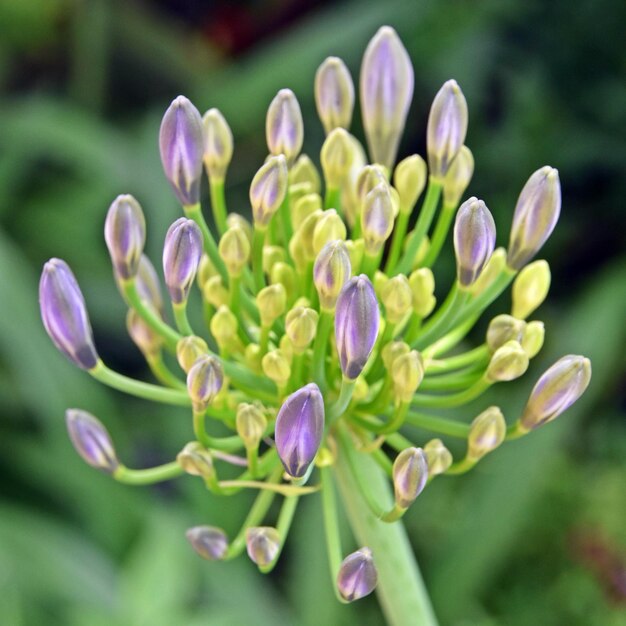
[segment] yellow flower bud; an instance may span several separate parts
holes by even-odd
[[[497,382],[510,381],[518,378],[526,372],[529,364],[529,358],[527,354],[523,349],[519,342],[513,340],[506,343],[496,350],[491,359],[485,375],[488,381],[493,383]]]
[[[429,476],[432,477],[443,473],[451,466],[453,459],[452,455],[450,452],[440,439],[433,439],[424,445],[424,452],[426,455],[429,472]]]
[[[443,193],[444,205],[448,207],[454,207],[458,205],[470,182],[474,171],[474,159],[470,149],[466,146],[462,146],[458,153],[452,162],[445,176],[443,183]]]
[[[493,405],[483,412],[473,420],[468,437],[468,450],[467,455],[470,460],[477,461],[485,455],[498,447],[504,440],[506,433],[506,422],[500,409]]]
[[[292,219],[292,223],[294,230],[298,230],[301,226],[306,218],[317,211],[322,211],[323,206],[321,196],[316,193],[309,193],[299,198],[294,204],[291,214]]]
[[[489,349],[492,353],[509,341],[513,340],[521,343],[525,331],[526,323],[506,314],[501,314],[492,319],[488,327],[486,338],[486,342]]]
[[[360,206],[362,206],[368,193],[380,184],[387,186],[389,186],[389,182],[384,169],[381,165],[374,164],[372,165],[365,165],[358,174],[356,180],[355,185],[356,195]]]
[[[348,129],[352,118],[355,94],[353,82],[348,69],[342,60],[336,57],[327,57],[317,70],[315,78],[315,98],[318,114],[327,134],[337,127]]]
[[[391,371],[394,361],[399,357],[408,354],[411,350],[410,346],[406,343],[402,341],[393,341],[386,344],[382,349],[381,354],[384,366],[389,371]]]
[[[424,375],[424,368],[421,354],[414,349],[408,353],[401,355],[394,359],[391,367],[391,371],[395,392],[402,402],[409,402],[412,398],[423,379]]]
[[[315,337],[319,315],[314,309],[303,307],[296,307],[287,313],[285,321],[285,326],[286,332],[292,343],[296,354],[300,354],[305,351]]]
[[[214,276],[218,276],[218,271],[212,263],[207,255],[203,254],[200,261],[199,268],[197,274],[197,279],[198,285],[202,290],[208,280]]]
[[[236,277],[241,275],[242,270],[247,264],[249,260],[251,252],[251,246],[248,238],[243,228],[236,226],[226,230],[220,240],[218,250],[230,276]]]
[[[256,301],[260,316],[262,325],[268,327],[272,326],[275,320],[279,318],[284,312],[286,308],[286,294],[284,286],[279,283],[264,287],[256,296]]]
[[[342,128],[335,128],[327,136],[322,146],[320,158],[325,180],[327,185],[332,188],[339,188],[348,174],[353,158],[353,146],[348,132]]]
[[[229,213],[226,219],[226,223],[228,228],[238,227],[242,228],[248,239],[250,245],[252,245],[253,235],[253,227],[249,220],[237,213]]]
[[[278,387],[283,387],[289,380],[291,373],[291,369],[288,358],[278,349],[269,352],[262,358],[262,368],[265,375],[273,381],[275,382]]]
[[[418,199],[424,190],[427,178],[427,170],[425,161],[421,156],[414,154],[400,161],[396,167],[394,174],[394,185],[399,195],[400,201],[400,210],[404,213],[410,213],[413,209]]]
[[[388,280],[381,290],[381,298],[385,309],[387,321],[395,324],[400,322],[406,315],[410,311],[412,303],[412,292],[407,278],[404,274],[399,274]]]
[[[310,262],[307,252],[307,245],[304,244],[306,237],[304,232],[301,228],[295,231],[289,243],[289,252],[292,259],[298,272],[303,273],[308,270],[308,265]]]
[[[474,296],[478,295],[486,290],[502,272],[506,264],[506,250],[503,248],[497,248],[493,253],[485,266],[474,283],[470,287],[469,292]]]
[[[376,295],[382,301],[382,293],[383,289],[390,279],[384,272],[380,270],[376,270],[372,281]]]
[[[525,319],[530,315],[542,304],[546,297],[550,288],[551,276],[549,265],[545,260],[538,260],[526,266],[520,271],[513,284],[512,289],[512,315],[520,319]]]
[[[184,471],[188,474],[201,477],[208,479],[215,476],[215,472],[212,459],[210,452],[203,447],[199,442],[189,442],[177,456],[177,462]]]
[[[366,253],[370,256],[374,256],[378,254],[393,230],[394,220],[393,209],[390,190],[388,185],[380,184],[367,194],[364,201],[361,217],[361,224]]]
[[[204,150],[203,155],[204,166],[211,181],[220,182],[224,180],[227,170],[232,158],[234,145],[232,132],[224,117],[218,109],[212,108],[206,112],[202,119],[203,127]]]
[[[191,335],[192,336],[186,336],[179,340],[176,346],[176,358],[182,370],[187,374],[195,362],[200,356],[208,355],[209,351],[208,346],[204,340],[200,337]]]
[[[349,280],[351,273],[351,267],[349,255],[346,245],[342,240],[328,242],[317,256],[313,271],[313,278],[320,300],[320,305],[322,309],[330,310],[334,309],[339,294],[344,284]]]
[[[335,209],[329,209],[324,211],[317,221],[313,234],[313,250],[316,257],[325,245],[330,242],[336,240],[345,240],[347,235],[347,230],[345,224],[337,213]]]
[[[294,348],[293,343],[288,335],[283,335],[279,342],[279,348],[282,353],[287,359],[290,365],[292,363],[294,354]]]
[[[534,358],[542,348],[545,335],[545,328],[543,322],[539,321],[532,321],[527,323],[521,343],[522,347],[530,359]]]
[[[295,185],[301,183],[308,183],[312,187],[311,192],[319,194],[321,189],[321,179],[316,167],[309,157],[305,154],[301,154],[291,168],[289,172],[289,179],[290,185]]]
[[[409,285],[413,294],[412,304],[415,314],[423,318],[428,316],[433,310],[436,303],[436,299],[434,295],[435,283],[433,272],[430,268],[421,268],[412,272],[409,278]]]
[[[238,322],[236,317],[227,306],[221,306],[213,316],[210,322],[210,331],[220,347],[228,347],[237,338]]]
[[[298,280],[294,268],[289,264],[282,262],[277,262],[272,268],[270,275],[271,284],[282,284],[287,294],[294,294],[297,292],[298,284]]]
[[[203,287],[203,295],[206,301],[214,307],[219,308],[220,306],[227,305],[229,301],[229,291],[224,285],[220,276],[218,275],[212,277],[207,280]]]
[[[277,263],[286,261],[286,255],[284,247],[273,245],[265,245],[263,248],[263,255],[262,264],[264,273],[270,275],[273,267]]]
[[[363,376],[359,376],[356,380],[352,398],[356,401],[362,401],[366,399],[369,393],[369,386],[366,380]]]
[[[294,243],[293,249],[290,241],[290,253],[294,259],[298,256],[302,256],[308,262],[315,260],[317,253],[314,248],[314,235],[317,224],[325,212],[320,210],[316,210],[303,220],[299,228],[294,235],[297,245]],[[301,248],[297,251],[295,248]],[[294,252],[296,253],[294,257]]]
[[[284,155],[280,154],[268,159],[255,175],[251,183],[249,195],[255,225],[259,228],[263,229],[267,227],[271,219],[282,203],[287,193],[288,179],[287,163]]]
[[[240,403],[237,408],[236,419],[236,426],[237,432],[243,441],[247,450],[258,448],[259,444],[263,437],[267,424],[267,420],[260,409],[253,404],[245,403]]]
[[[244,356],[244,361],[247,367],[252,371],[257,374],[262,372],[261,359],[262,361],[262,355],[260,347],[258,344],[250,343],[245,347]]]

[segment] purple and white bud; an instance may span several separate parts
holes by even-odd
[[[228,547],[228,540],[226,535],[222,529],[211,526],[197,526],[187,530],[186,537],[192,547],[198,555],[207,560],[211,561],[224,559],[227,553]]]
[[[169,181],[177,197],[183,206],[191,206],[199,203],[200,184],[202,173],[204,142],[202,120],[199,112],[191,102],[183,96],[178,96],[171,104],[164,116],[160,128],[159,143],[161,158],[165,174]]]
[[[496,449],[504,440],[506,435],[507,425],[504,417],[498,406],[491,406],[475,418],[470,425],[470,430],[468,436],[468,448],[467,455],[470,460],[477,461],[488,453]]]
[[[545,166],[532,174],[520,193],[515,210],[511,231],[507,259],[507,264],[510,268],[519,270],[536,255],[552,232],[559,218],[561,206],[561,191],[558,171],[551,167]]]
[[[483,201],[473,197],[461,205],[457,213],[454,229],[454,246],[457,263],[457,277],[461,286],[468,287],[474,283],[489,260],[494,250],[496,233],[493,217]]]
[[[414,84],[414,73],[410,58],[395,30],[388,26],[382,26],[370,41],[364,54],[360,76],[360,94],[363,123],[372,161],[383,165],[392,170],[413,94]]]
[[[328,243],[324,246],[316,258],[313,270],[313,280],[320,299],[321,309],[334,310],[339,293],[351,274],[351,264],[348,250],[344,241],[336,240]]]
[[[380,184],[366,194],[363,204],[361,217],[362,231],[366,254],[373,256],[378,254],[393,231],[394,221],[394,213],[391,192],[388,184]]]
[[[99,358],[95,348],[92,331],[84,299],[79,286],[69,266],[62,260],[53,257],[44,266],[39,285],[39,298],[42,321],[49,336],[57,348],[81,369],[90,370],[97,365]]]
[[[309,383],[286,398],[277,415],[275,429],[275,440],[278,453],[287,473],[294,478],[300,478],[304,476],[315,457],[321,444],[324,428],[325,415],[323,398],[319,389],[315,383]]]
[[[395,499],[397,506],[403,509],[408,508],[422,491],[426,485],[429,472],[427,458],[425,452],[420,448],[411,447],[404,450],[396,457],[393,466],[393,478]]]
[[[359,276],[354,277],[347,282],[340,293],[337,301],[335,319],[335,333],[336,343],[343,375],[350,380],[356,379],[362,371],[373,349],[378,335],[379,325],[379,306],[372,283],[364,273]]]
[[[340,594],[343,599],[348,602],[352,602],[370,594],[375,588],[377,584],[378,578],[377,570],[374,563],[370,548],[365,547],[347,556],[343,561],[340,567],[337,578],[337,587]]]
[[[534,387],[528,400],[520,421],[521,427],[528,431],[536,428],[556,418],[578,400],[587,388],[591,378],[591,364],[588,358],[574,355],[568,355],[560,359],[543,374]]]
[[[137,292],[142,300],[159,312],[163,310],[163,300],[159,278],[155,268],[149,258],[143,253],[139,259],[138,270],[135,279]]]
[[[448,170],[464,143],[468,124],[468,112],[467,103],[459,86],[455,80],[448,80],[439,91],[435,97],[429,115],[427,131],[427,147],[430,175],[434,178],[442,182]]]
[[[282,154],[267,159],[263,166],[258,170],[253,179],[250,188],[249,195],[255,226],[263,228],[267,227],[271,218],[283,202],[288,188],[288,171],[286,157]]]
[[[279,553],[281,543],[278,531],[272,527],[252,527],[247,529],[246,534],[246,544],[248,556],[257,566],[262,567],[270,565],[277,557]]]
[[[175,221],[168,230],[165,239],[163,255],[163,265],[165,280],[172,302],[176,304],[180,304],[187,300],[190,289],[193,283],[199,266],[203,248],[203,240],[201,231],[193,220],[182,217]]]
[[[300,106],[294,93],[289,89],[281,89],[270,104],[266,118],[266,138],[269,151],[273,156],[284,155],[289,165],[293,163],[301,151],[304,134],[303,121]]]
[[[187,387],[189,396],[192,400],[193,410],[198,413],[204,412],[209,405],[222,388],[224,376],[222,367],[218,359],[212,356],[205,355],[198,358],[187,374]]]
[[[344,62],[336,57],[328,57],[317,70],[315,78],[315,98],[318,114],[327,135],[335,128],[349,129],[353,113],[355,96],[354,85],[349,71]]]
[[[66,425],[71,440],[76,450],[86,463],[99,470],[111,474],[118,468],[119,464],[109,433],[99,420],[88,412],[78,409],[67,409],[66,414]]]
[[[135,309],[129,309],[126,318],[126,328],[132,340],[142,353],[145,356],[149,358],[153,357],[159,353],[163,345],[163,338],[154,331],[140,316]]]
[[[146,236],[146,228],[145,219],[140,205],[132,195],[120,195],[114,201],[109,208],[105,222],[105,239],[116,274],[123,279],[133,278],[137,273],[140,259],[144,248]]]

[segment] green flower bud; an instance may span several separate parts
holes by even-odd
[[[352,118],[355,96],[354,85],[349,70],[341,59],[334,57],[327,57],[317,70],[315,78],[315,98],[317,110],[325,131],[327,135],[334,129],[339,127],[348,129]]]
[[[233,152],[233,137],[232,132],[224,117],[218,109],[212,108],[205,113],[202,119],[204,144],[203,161],[208,177],[215,182],[220,182],[224,180],[227,170],[232,158]]]
[[[427,317],[433,310],[436,304],[436,299],[434,295],[435,283],[433,272],[430,268],[421,268],[412,272],[409,278],[409,283],[412,293],[412,303],[415,314],[421,317]]]
[[[381,299],[385,308],[387,322],[398,323],[408,314],[411,309],[412,301],[412,291],[407,278],[404,274],[399,274],[390,279],[384,286],[381,291]]]
[[[291,265],[283,262],[279,262],[274,265],[270,274],[270,279],[272,284],[282,284],[287,294],[296,294],[298,287],[298,278],[294,269]]]
[[[201,356],[194,364],[189,371],[187,375],[187,388],[190,399],[191,398],[194,411],[199,413],[204,412],[222,388],[223,382],[223,370],[219,361],[215,358],[211,356]]]
[[[224,305],[219,307],[211,319],[210,324],[210,331],[220,347],[228,347],[237,339],[238,323],[237,318],[231,310]]]
[[[382,301],[382,293],[385,286],[389,282],[390,278],[381,270],[376,270],[372,281],[376,295]]]
[[[440,439],[433,439],[424,445],[424,450],[427,460],[429,472],[429,476],[433,477],[437,475],[442,474],[452,465],[453,459],[452,455],[450,452]]]
[[[504,269],[506,264],[506,250],[503,248],[497,248],[493,253],[482,271],[474,283],[470,287],[469,292],[474,296],[478,295],[487,289],[501,273]]]
[[[279,341],[279,349],[282,353],[287,359],[290,365],[293,362],[294,350],[293,342],[288,335],[283,335]]]
[[[309,269],[308,266],[311,261],[310,260],[307,253],[307,248],[310,247],[312,253],[312,240],[306,241],[306,233],[301,229],[296,230],[289,242],[289,253],[293,261],[297,271],[302,274]]]
[[[289,247],[291,256],[295,259],[300,257],[304,260],[305,264],[316,259],[316,254],[313,243],[315,229],[318,222],[324,214],[324,211],[315,211],[305,218],[292,239]]]
[[[305,220],[309,216],[317,211],[322,211],[323,206],[321,196],[317,193],[308,193],[297,200],[294,205],[291,214],[292,220],[292,224],[295,230],[299,229]]]
[[[176,461],[186,473],[196,476],[200,476],[205,479],[209,479],[215,476],[215,470],[210,452],[206,449],[198,442],[189,442],[177,456]]]
[[[411,350],[410,346],[406,343],[402,341],[393,341],[386,344],[382,349],[381,354],[384,366],[390,372],[396,359],[401,356],[407,355]]]
[[[335,128],[327,136],[322,146],[320,158],[325,180],[327,185],[332,188],[339,188],[349,173],[353,158],[353,146],[348,132],[342,128]]]
[[[237,226],[227,229],[220,240],[218,250],[230,276],[236,277],[240,275],[249,260],[251,252],[251,246],[248,238],[245,232],[242,228]]]
[[[200,356],[208,355],[209,351],[208,346],[204,340],[200,337],[191,335],[182,338],[176,345],[176,358],[182,370],[187,373]]]
[[[252,527],[247,529],[246,534],[246,543],[248,556],[258,567],[264,567],[272,563],[278,555],[280,548],[280,537],[278,532],[275,528],[269,527]]]
[[[286,316],[285,323],[285,330],[293,345],[294,350],[296,354],[300,354],[305,351],[315,337],[319,315],[315,309],[298,306],[289,311]]]
[[[238,435],[240,436],[246,448],[254,450],[258,447],[264,435],[267,424],[267,420],[260,409],[253,404],[245,403],[239,403],[236,415],[236,427]]]
[[[249,220],[237,213],[229,213],[226,218],[226,223],[228,228],[232,228],[237,227],[242,228],[244,232],[251,246],[252,245],[253,237],[253,227]]]
[[[542,304],[546,297],[550,288],[551,276],[549,265],[545,260],[538,260],[522,268],[515,280],[512,287],[512,315],[520,319],[525,319],[530,315]]]
[[[311,192],[319,194],[321,189],[321,179],[316,167],[309,157],[305,154],[301,154],[292,166],[289,172],[289,181],[292,186],[301,183],[309,183],[312,187]]]
[[[415,500],[422,491],[426,485],[429,472],[426,455],[421,448],[410,447],[399,453],[394,462],[392,471],[393,475],[394,491],[396,504],[403,509],[407,509]]]
[[[283,154],[276,156],[270,157],[255,175],[252,181],[249,194],[255,226],[262,229],[267,227],[271,218],[281,205],[287,192],[288,180],[287,162]]]
[[[304,133],[302,114],[299,104],[293,92],[289,89],[281,89],[272,101],[268,109],[266,120],[266,136],[268,148],[272,155],[284,155],[287,160],[288,166],[292,164],[301,151]]]
[[[421,156],[414,154],[400,161],[396,167],[394,174],[394,185],[399,195],[400,201],[399,205],[400,209],[403,213],[410,213],[413,209],[418,199],[424,190],[427,178],[427,170],[425,161]]]
[[[220,276],[216,275],[207,280],[203,287],[203,295],[205,300],[214,307],[217,308],[228,304],[230,298],[228,289],[224,285]]]
[[[156,333],[148,326],[134,309],[129,309],[126,318],[126,325],[128,333],[132,340],[145,357],[149,357],[157,354],[161,351],[163,344],[163,340],[161,336]]]
[[[500,409],[495,406],[491,406],[475,418],[470,427],[470,431],[468,437],[468,450],[467,455],[470,460],[477,461],[485,455],[498,447],[504,440],[507,428],[505,419]]]
[[[325,245],[330,242],[336,240],[345,240],[347,235],[346,227],[340,216],[337,213],[335,209],[329,209],[324,211],[317,221],[315,227],[313,234],[313,250],[316,257]]]
[[[545,335],[545,328],[543,322],[539,321],[532,321],[527,324],[521,343],[522,347],[530,359],[534,358],[539,352],[543,346]]]
[[[401,355],[394,359],[391,368],[391,373],[394,385],[394,389],[399,399],[403,402],[409,402],[412,398],[423,379],[424,375],[424,368],[421,354],[414,349],[407,354]]]
[[[495,351],[490,361],[485,376],[490,383],[510,381],[520,377],[526,372],[529,364],[529,359],[527,354],[518,341],[508,341]]]
[[[333,310],[340,292],[343,286],[351,276],[351,266],[349,254],[345,242],[338,240],[327,243],[322,249],[315,260],[313,272],[313,280],[319,296],[321,309]]]
[[[393,231],[394,220],[391,194],[388,185],[381,184],[377,186],[366,195],[363,205],[361,220],[362,230],[365,248],[365,252],[370,256],[374,256],[378,254]]]
[[[486,336],[486,342],[489,348],[492,353],[509,341],[521,342],[525,332],[526,324],[522,321],[515,318],[509,315],[501,314],[492,319],[489,325]]]
[[[452,162],[445,176],[443,183],[443,197],[444,205],[450,207],[454,207],[458,205],[470,182],[474,172],[474,159],[470,149],[466,146],[462,146],[457,155]]]
[[[269,352],[262,358],[262,367],[263,373],[280,387],[284,386],[288,382],[291,375],[291,369],[288,358],[278,349]]]
[[[209,279],[215,276],[218,276],[218,272],[208,256],[209,255],[203,254],[201,258],[197,274],[197,283],[201,290],[203,290],[206,283]]]
[[[262,264],[264,273],[270,275],[273,267],[276,263],[286,261],[286,253],[284,247],[273,245],[266,245],[263,249],[263,255]]]
[[[261,360],[263,356],[259,345],[258,344],[250,343],[245,347],[244,356],[244,361],[247,367],[252,371],[257,374],[262,372]]]
[[[256,301],[260,316],[262,325],[268,327],[272,326],[275,321],[285,312],[286,306],[286,294],[285,289],[282,284],[278,283],[263,288],[256,296]]]

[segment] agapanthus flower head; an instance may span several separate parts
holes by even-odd
[[[101,422],[88,412],[78,409],[67,409],[66,414],[66,425],[71,440],[76,450],[86,463],[106,473],[113,473],[119,466],[114,447],[108,432]]]
[[[283,154],[289,164],[292,164],[301,151],[304,134],[302,115],[300,106],[294,93],[289,89],[281,89],[274,98],[269,106],[266,118],[266,136],[268,148],[271,154],[275,156]]]
[[[164,172],[181,204],[185,206],[193,206],[199,202],[204,146],[202,119],[199,112],[191,102],[184,96],[178,96],[171,104],[164,115],[161,125],[159,139],[159,145]]]
[[[374,562],[371,550],[365,547],[349,555],[342,561],[337,578],[337,587],[342,598],[348,602],[352,602],[370,594],[376,587],[378,580],[378,574]]]
[[[327,134],[336,128],[348,129],[351,123],[355,97],[354,85],[349,71],[344,62],[336,57],[327,57],[317,70],[315,77],[315,100],[318,114]]]
[[[228,548],[228,540],[226,535],[222,529],[212,526],[197,526],[187,530],[186,535],[187,539],[196,553],[206,560],[221,560],[225,558]]]
[[[82,292],[69,266],[63,260],[52,258],[44,266],[39,285],[39,298],[42,320],[46,330],[56,347],[80,368],[90,370],[97,365],[99,358],[95,348],[91,326]]]
[[[181,217],[172,224],[166,234],[163,252],[163,267],[165,280],[171,300],[176,304],[186,301],[197,272],[202,254],[203,245],[202,234],[199,228],[193,220]]]

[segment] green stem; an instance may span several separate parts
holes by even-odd
[[[290,194],[287,192],[284,199],[279,208],[279,212],[282,231],[284,248],[287,255],[289,257],[288,245],[293,234],[293,230],[290,211]]]
[[[182,475],[184,471],[177,462],[171,462],[163,465],[147,469],[130,469],[122,465],[118,466],[112,475],[114,479],[122,483],[139,486],[154,484],[172,479]]]
[[[427,233],[436,211],[442,188],[442,183],[430,177],[427,190],[416,225],[412,233],[411,238],[404,254],[396,267],[391,269],[391,275],[402,273],[408,274],[411,271],[414,259],[420,248],[423,239]]]
[[[477,321],[478,317],[474,316],[456,327],[451,331],[422,351],[422,355],[425,361],[433,359],[447,352],[456,346],[468,333]],[[415,347],[414,343],[411,347]]]
[[[220,234],[223,234],[227,229],[227,214],[224,191],[224,180],[213,180],[209,179],[210,198],[212,211],[215,223]]]
[[[411,315],[410,322],[404,336],[404,341],[410,345],[415,341],[419,334],[421,327],[423,318],[413,311]]]
[[[439,395],[428,395],[419,393],[415,395],[412,402],[413,406],[420,407],[445,408],[460,406],[469,402],[475,399],[490,387],[492,383],[484,378],[480,378],[475,384],[463,391],[455,394]]]
[[[423,328],[416,342],[418,349],[422,349],[449,331],[459,313],[470,297],[470,293],[465,289],[460,288],[457,280],[451,290],[449,295],[444,303],[437,313],[426,324]]]
[[[431,267],[437,259],[444,243],[457,207],[453,205],[448,205],[444,203],[436,224],[430,244],[430,246],[422,264],[425,267]]]
[[[507,426],[506,437],[506,441],[517,439],[524,436],[530,432],[523,427],[519,421]]]
[[[265,239],[266,229],[262,229],[255,225],[254,230],[252,252],[252,265],[254,278],[255,290],[258,293],[265,285],[265,278],[263,268],[263,250]]]
[[[322,310],[319,318],[317,332],[314,343],[313,352],[313,380],[316,382],[323,394],[327,392],[328,386],[327,386],[325,369],[326,353],[328,343],[328,339],[332,325],[333,319],[333,311]]]
[[[406,417],[406,423],[420,428],[441,434],[466,440],[470,430],[470,426],[464,423],[436,416],[420,413],[410,410]]]
[[[464,353],[452,356],[448,358],[426,363],[425,368],[427,375],[432,374],[446,373],[452,371],[471,365],[480,363],[489,358],[489,348],[484,344]]]
[[[473,367],[452,374],[440,376],[426,377],[420,385],[420,391],[451,391],[462,390],[476,383],[480,377],[484,374],[484,367]]]
[[[466,456],[463,460],[454,463],[446,470],[445,474],[450,475],[456,475],[465,473],[472,469],[476,465],[477,461]]]
[[[281,507],[276,528],[280,538],[280,546],[277,554],[271,563],[263,567],[259,568],[262,573],[268,573],[273,570],[279,558],[283,548],[296,510],[299,500],[299,496],[288,496],[285,499]]]
[[[197,224],[201,231],[203,236],[203,246],[206,253],[221,276],[226,286],[228,285],[228,275],[224,264],[219,254],[217,245],[201,211],[200,203],[183,207],[185,213],[188,218],[193,220]]]
[[[335,209],[339,215],[343,217],[341,210],[340,201],[340,189],[336,187],[327,187],[325,192],[324,207],[326,209]]]
[[[331,426],[345,411],[350,403],[356,382],[356,380],[352,380],[342,377],[342,381],[341,385],[340,394],[336,401],[328,408],[326,417],[328,426]]]
[[[111,387],[118,390],[138,397],[163,403],[181,406],[191,406],[191,401],[186,392],[173,389],[167,389],[163,387],[135,380],[120,374],[110,369],[100,360],[99,360],[95,367],[88,371],[94,378]]]
[[[371,255],[366,252],[364,253],[362,263],[361,269],[361,273],[365,274],[372,280],[377,269],[379,268],[381,256],[382,251],[376,254]]]
[[[146,360],[155,378],[162,384],[173,389],[186,390],[186,385],[169,370],[163,359],[162,353],[159,350],[159,352],[146,355]]]
[[[411,404],[407,402],[401,402],[399,406],[395,410],[395,412],[391,420],[378,431],[380,434],[388,434],[393,433],[400,429],[406,419]]]
[[[387,523],[392,523],[397,521],[401,519],[408,509],[400,507],[396,502],[392,509],[388,512],[381,516],[381,520]]]
[[[385,267],[385,273],[389,275],[391,271],[397,264],[405,242],[407,229],[411,211],[407,212],[400,210],[394,227],[394,231],[391,246]]]
[[[378,573],[377,593],[389,626],[437,626],[437,622],[423,581],[404,527],[401,523],[387,524],[378,519],[370,510],[360,493],[356,482],[347,464],[344,446],[342,442],[337,460],[336,475],[348,519],[355,535],[361,545],[369,547],[373,554]],[[391,509],[393,502],[387,480],[372,460],[366,455],[360,455],[355,460],[357,471],[374,499],[387,509]]]
[[[175,320],[177,327],[181,334],[188,336],[194,334],[189,322],[187,314],[187,299],[181,303],[173,303],[173,311]]]

